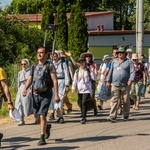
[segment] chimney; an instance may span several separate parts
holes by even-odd
[[[100,31],[101,30],[101,26],[99,24],[97,27],[97,31]]]
[[[104,25],[101,25],[101,30],[99,31],[104,31]]]

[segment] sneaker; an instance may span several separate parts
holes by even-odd
[[[128,116],[124,116],[124,121],[128,121],[129,119],[129,117]]]
[[[145,96],[143,92],[141,95],[141,98],[145,98]]]
[[[25,125],[25,121],[20,121],[18,124],[18,126],[22,126]]]
[[[82,118],[81,123],[81,124],[85,124],[87,120],[85,119],[87,118]]]
[[[72,110],[73,109],[68,109],[67,112],[67,114],[70,114]]]
[[[64,120],[62,116],[59,120],[60,125],[61,124],[64,123]]]
[[[50,135],[51,124],[47,124],[46,130],[45,139],[48,139]]]
[[[3,135],[4,134],[0,133],[0,147],[1,145],[1,141],[3,137]]]
[[[109,116],[107,119],[108,120],[112,122],[112,123],[116,123],[117,121],[115,120],[117,119]]]
[[[44,135],[45,134],[41,135],[39,142],[37,144],[38,146],[43,145],[47,144],[46,143],[44,136]]]
[[[100,105],[98,105],[99,110],[103,110],[102,106]]]
[[[50,120],[55,120],[55,118],[54,113],[51,113],[49,119]]]
[[[137,106],[133,105],[132,109],[135,109],[136,107]]]

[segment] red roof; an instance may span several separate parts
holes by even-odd
[[[104,15],[109,14],[114,14],[114,11],[102,11],[100,12],[85,12],[85,16],[87,17],[92,16]],[[70,18],[71,13],[67,13],[67,19],[71,19]]]
[[[21,19],[25,21],[36,22],[38,21],[39,23],[42,19],[42,14],[17,14],[13,15],[7,15],[7,18],[10,19],[11,19],[15,17],[19,19]]]
[[[42,14],[16,14],[12,15],[7,15],[8,20],[9,19],[13,19],[11,18],[16,17],[23,20],[32,22],[36,22],[36,21],[40,22],[42,19]],[[85,16],[87,17],[92,16],[102,15],[109,14],[114,14],[114,11],[103,11],[101,12],[85,12]],[[67,13],[66,16],[67,14],[67,19],[70,19],[70,14],[72,13]]]

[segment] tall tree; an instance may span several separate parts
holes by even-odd
[[[68,35],[68,27],[66,13],[66,8],[64,3],[63,0],[60,0],[60,2],[57,8],[57,12],[56,23],[58,27],[56,34],[56,48],[58,49],[67,50],[68,48],[67,49]]]
[[[75,45],[73,41],[74,41],[75,36],[74,35],[74,21],[75,9],[75,5],[72,5],[70,17],[68,28],[68,50],[70,51],[74,49],[75,49]]]
[[[81,3],[79,0],[77,0],[77,2],[73,12],[74,12],[73,17],[74,15],[74,19],[73,23],[74,21],[73,29],[74,29],[72,33],[73,34],[73,38],[71,38],[73,43],[72,45],[72,49],[70,46],[69,52],[70,50],[75,57],[79,57],[81,53],[86,52],[88,49],[87,42],[88,44],[88,38],[87,25],[87,21],[85,15],[85,14],[82,8]],[[72,35],[68,36],[71,37],[71,36]]]
[[[51,1],[52,0],[46,0],[44,6],[44,7],[42,11],[42,15],[41,28],[44,30],[46,30],[46,25],[49,24],[53,24],[54,23],[53,8]]]
[[[33,14],[40,13],[42,9],[44,6],[44,0],[13,0],[10,6],[9,11],[10,14]]]

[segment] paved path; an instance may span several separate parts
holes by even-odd
[[[123,122],[122,116],[118,117],[117,123],[111,123],[106,120],[109,114],[109,108],[108,103],[105,103],[105,109],[98,112],[98,116],[94,117],[92,111],[88,112],[88,118],[87,116],[88,122],[84,125],[80,124],[80,110],[75,110],[69,115],[65,115],[65,124],[60,124],[52,123],[52,127],[50,139],[47,140],[47,145],[43,146],[36,146],[39,138],[39,132],[40,130],[39,125],[32,125],[33,120],[28,120],[25,126],[18,127],[16,122],[11,125],[0,126],[0,132],[4,133],[4,138],[2,142],[2,146],[1,149],[10,150],[49,150],[47,149],[56,150],[115,150],[150,150],[150,100],[147,98],[141,101],[140,110],[131,110],[130,120],[127,122]]]

